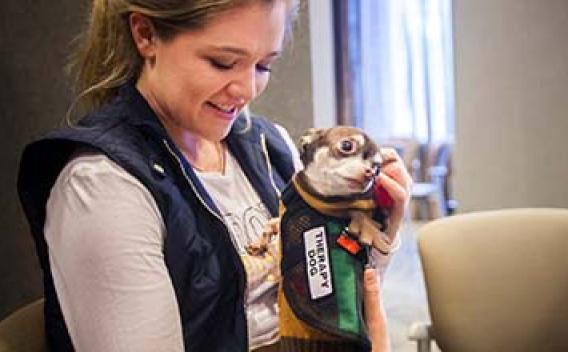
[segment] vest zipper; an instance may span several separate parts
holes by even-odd
[[[178,164],[186,180],[201,203],[209,212],[223,224],[228,232],[228,226],[225,220],[218,214],[206,203],[191,180],[187,174],[185,169],[181,161],[177,155],[172,149],[169,144],[167,140],[163,139],[163,143],[170,154],[174,157]],[[245,320],[245,328],[248,335],[247,303],[248,291],[247,278],[247,274],[239,255],[236,250],[232,241],[230,241],[231,247],[233,248],[233,252],[238,258],[237,262],[240,267],[245,279],[244,283],[243,304]],[[245,350],[248,350],[248,342],[246,342],[246,346]],[[248,337],[244,340],[248,341]]]
[[[186,180],[199,200],[205,208],[228,228],[227,224],[221,216],[216,212],[205,202],[189,177],[186,172],[180,159],[172,149],[167,141],[168,140],[163,140],[163,144],[164,143],[168,151],[176,160]]]
[[[281,198],[281,193],[276,184],[273,177],[272,167],[268,150],[266,143],[265,133],[261,133],[260,135],[260,139],[262,151],[265,158],[265,160],[267,167],[271,184],[273,188],[278,196],[278,198]]]

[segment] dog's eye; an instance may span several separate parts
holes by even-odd
[[[342,153],[347,154],[352,154],[356,152],[357,146],[355,141],[348,139],[342,139],[338,144],[338,148]]]

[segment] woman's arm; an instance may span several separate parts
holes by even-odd
[[[163,255],[164,224],[154,199],[141,183],[103,155],[87,155],[73,159],[61,173],[51,193],[47,206],[47,216],[44,230],[49,249],[51,267],[57,294],[72,341],[77,351],[183,351],[183,341],[177,303]]]
[[[382,187],[388,194],[392,200],[392,207],[389,212],[387,231],[384,235],[392,248],[391,252],[387,255],[382,254],[377,250],[373,248],[371,252],[372,256],[372,260],[379,276],[384,272],[388,264],[393,253],[399,248],[401,240],[399,233],[410,198],[410,192],[412,185],[412,179],[405,166],[402,160],[395,150],[391,148],[382,148],[381,153],[384,159],[383,162],[385,165],[381,170],[378,179],[379,187]]]
[[[385,166],[381,170],[378,179],[379,184],[384,188],[393,201],[393,205],[390,211],[387,230],[386,234],[392,243],[394,243],[397,235],[402,223],[410,198],[410,192],[412,185],[412,179],[398,153],[392,148],[381,148],[381,152]]]
[[[410,197],[410,191],[412,184],[412,180],[401,159],[394,149],[387,148],[380,150],[386,162],[377,180],[393,200],[393,206],[390,211],[386,236],[395,251],[400,245],[399,232]],[[384,308],[381,297],[380,286],[382,275],[390,259],[392,252],[387,255],[381,254],[373,248],[372,252],[375,269],[366,269],[364,273],[364,299],[365,315],[371,341],[372,341],[372,352],[383,352],[390,351],[390,341],[387,328],[387,322]]]

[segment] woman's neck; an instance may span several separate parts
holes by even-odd
[[[172,138],[187,160],[197,171],[204,172],[217,172],[223,174],[225,169],[225,145],[220,141],[211,141],[204,138],[192,138],[186,135],[181,138],[177,138],[173,135]]]
[[[161,110],[159,104],[156,103],[148,89],[145,89],[144,81],[142,78],[137,81],[137,88],[147,101],[154,111],[169,135],[186,159],[197,171],[204,172],[215,172],[224,173],[225,165],[225,147],[223,142],[211,140],[194,133],[188,129],[174,123],[172,119],[167,118],[167,114]]]
[[[217,172],[223,174],[225,169],[225,157],[226,149],[223,141],[213,141],[195,134],[187,130],[178,128],[170,128],[165,124],[166,131],[181,152],[194,169],[201,172]]]

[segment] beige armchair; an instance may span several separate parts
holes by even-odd
[[[48,351],[44,325],[44,318],[43,314],[44,300],[40,299],[21,308],[0,322],[0,352],[46,352]]]
[[[511,209],[467,214],[437,220],[422,227],[418,235],[420,257],[422,262],[432,324],[416,324],[411,327],[410,338],[417,341],[419,351],[430,351],[430,343],[433,338],[443,352],[486,352],[529,351],[533,352],[568,351],[568,209]]]

